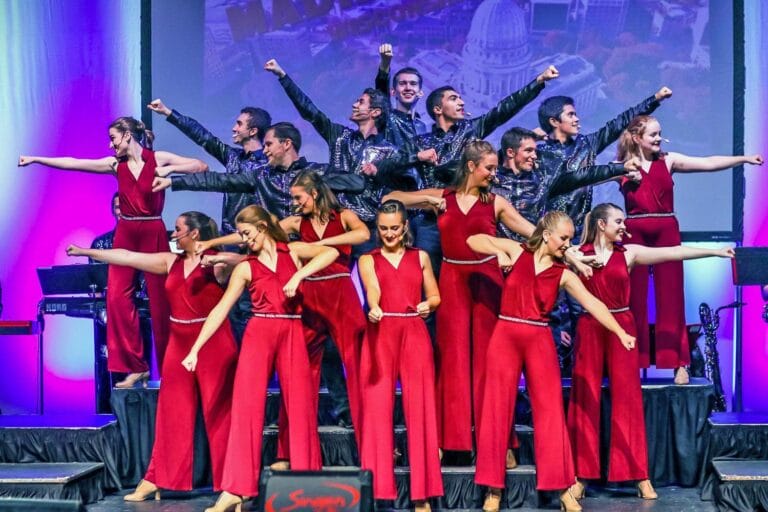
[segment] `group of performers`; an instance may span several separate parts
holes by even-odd
[[[237,510],[258,492],[267,385],[276,370],[281,390],[277,470],[320,470],[322,465],[317,425],[319,379],[324,338],[331,336],[342,357],[361,467],[373,470],[376,499],[396,499],[392,414],[396,385],[400,381],[407,434],[412,500],[416,511],[430,510],[429,498],[443,495],[441,460],[444,451],[477,451],[476,483],[488,487],[483,510],[499,510],[506,469],[515,466],[514,412],[520,374],[524,369],[533,409],[538,490],[558,490],[563,510],[580,511],[587,480],[599,478],[599,398],[603,368],[607,367],[613,399],[608,476],[611,481],[635,481],[642,499],[657,498],[649,478],[639,368],[648,365],[647,265],[665,281],[657,288],[656,365],[677,369],[676,382],[686,383],[687,343],[683,313],[682,260],[712,256],[733,257],[733,251],[683,248],[672,203],[672,172],[709,171],[762,162],[760,155],[698,158],[661,151],[661,128],[649,114],[673,93],[665,87],[593,133],[583,136],[572,98],[550,96],[539,107],[540,128],[547,137],[516,127],[503,134],[500,152],[483,139],[536,98],[558,71],[552,66],[480,117],[467,119],[461,94],[451,85],[435,89],[426,98],[426,110],[435,123],[429,131],[413,108],[423,95],[421,75],[411,66],[397,72],[388,84],[392,47],[384,44],[375,88],[365,89],[352,106],[353,129],[330,120],[273,59],[266,64],[300,113],[329,144],[329,164],[318,164],[301,157],[301,133],[289,122],[274,123],[264,108],[244,107],[231,130],[234,146],[227,145],[194,120],[156,100],[149,104],[225,166],[226,173],[208,172],[204,162],[151,149],[152,133],[133,118],[119,118],[108,129],[114,156],[93,160],[20,156],[19,165],[37,163],[57,168],[117,175],[120,210],[113,250],[68,247],[68,253],[110,263],[107,298],[109,369],[126,375],[120,387],[144,382],[148,379],[132,297],[136,269],[146,274],[154,337],[162,373],[154,449],[145,477],[125,500],[141,501],[164,490],[191,490],[194,419],[200,402],[210,445],[214,490],[223,492],[210,511]],[[562,289],[585,309],[576,327],[573,389],[567,417],[563,405],[560,372],[549,318]],[[210,190],[225,192],[221,238],[212,218],[192,210],[178,215],[172,237],[181,253],[171,253],[161,218],[165,191]],[[591,184],[616,179],[625,197],[627,212],[612,204],[591,205]],[[619,164],[594,165],[596,155],[619,138]],[[357,276],[365,289],[363,305],[353,285]],[[219,251],[240,244],[245,251]],[[436,312],[434,330],[425,322]],[[631,234],[639,243],[622,243]]]

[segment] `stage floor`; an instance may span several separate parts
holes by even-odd
[[[629,488],[619,490],[603,488],[590,490],[587,498],[583,503],[585,511],[618,512],[648,511],[659,512],[717,512],[714,503],[700,501],[698,489],[671,486],[658,489],[661,498],[656,501],[643,501],[636,497]],[[130,491],[125,491],[118,494],[111,495],[100,501],[87,507],[87,512],[195,512],[202,511],[213,504],[216,496],[210,492],[197,492],[189,494],[175,494],[158,502],[148,501],[139,504],[122,502],[122,496]],[[533,508],[516,508],[514,512],[539,512],[543,509]],[[469,511],[478,511],[481,509],[463,509]],[[461,509],[455,509],[451,512],[460,512]]]

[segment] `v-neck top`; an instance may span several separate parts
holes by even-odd
[[[589,292],[605,303],[609,309],[616,309],[628,307],[630,298],[630,278],[625,255],[626,249],[620,244],[615,244],[612,253],[605,265],[599,268],[594,268],[590,278],[580,277]],[[586,255],[595,255],[595,250],[593,244],[585,244],[580,247],[581,252]]]
[[[251,281],[249,287],[253,313],[284,314],[301,314],[301,299],[299,293],[291,299],[287,298],[283,291],[283,287],[298,270],[291,256],[287,244],[277,241],[276,248],[277,259],[275,272],[259,261],[256,255],[249,256],[246,260],[250,264],[251,274]]]
[[[513,266],[512,270],[506,278],[502,295],[501,315],[522,319],[544,322],[548,322],[548,315],[557,300],[561,276],[566,267],[564,264],[555,260],[550,267],[536,275],[535,268],[534,253],[522,243],[523,251]]]
[[[186,255],[179,255],[172,265],[165,281],[165,288],[170,307],[170,315],[177,319],[189,320],[207,317],[210,312],[216,305],[222,297],[224,292],[216,279],[213,267],[204,267],[199,264],[195,266],[188,276],[184,278],[184,263],[186,259]],[[217,254],[212,250],[203,254]]]
[[[651,213],[674,213],[674,198],[673,194],[674,182],[665,160],[662,156],[653,161],[647,173],[643,172],[643,179],[638,183],[624,178],[621,183],[621,191],[625,199],[625,205],[628,215],[635,215]]]
[[[299,231],[300,237],[303,242],[310,243],[343,234],[346,232],[342,221],[340,212],[331,211],[329,217],[328,223],[325,227],[322,237],[318,235],[313,226],[310,218],[306,217],[301,218]],[[324,269],[314,274],[316,276],[330,275],[349,272],[351,255],[351,245],[346,244],[344,245],[335,245],[334,248],[338,250],[339,255],[333,263]]]
[[[144,163],[138,177],[133,177],[126,158],[119,161],[116,169],[121,215],[128,217],[138,217],[161,216],[164,204],[165,191],[152,192],[152,182],[154,181],[157,164],[154,152],[144,148],[142,152],[141,157]]]
[[[495,195],[490,194],[490,201],[484,204],[479,197],[466,214],[462,212],[458,204],[456,190],[451,188],[442,190],[446,205],[445,211],[438,216],[437,223],[440,235],[442,253],[444,257],[457,260],[478,260],[484,257],[471,250],[465,241],[469,236],[477,234],[485,234],[496,237],[497,227],[494,204]]]
[[[381,249],[377,248],[369,253],[373,257],[374,268],[381,292],[379,304],[382,311],[389,313],[412,313],[417,311],[417,306],[422,297],[423,274],[418,249],[412,248],[406,248],[397,268],[381,253]]]

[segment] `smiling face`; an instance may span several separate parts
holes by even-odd
[[[402,247],[405,233],[408,228],[407,222],[402,213],[379,213],[377,217],[377,228],[378,234],[384,248],[390,251],[394,251]]]
[[[601,231],[609,242],[621,242],[626,231],[624,211],[612,208],[609,212],[605,220],[599,219],[598,222],[598,226]]]
[[[317,196],[317,191],[314,190],[312,194],[308,193],[304,187],[298,185],[290,187],[291,201],[291,208],[294,214],[298,215],[309,216],[314,212],[315,204],[315,200]]]
[[[537,160],[536,143],[532,138],[527,138],[522,140],[517,150],[511,149],[512,148],[507,149],[507,156],[513,169],[525,172],[529,172],[533,170]]]
[[[651,119],[646,124],[644,128],[640,134],[632,136],[633,140],[638,146],[644,155],[649,159],[657,155],[661,152],[661,144],[662,140],[661,133],[661,128],[659,122],[655,119]]]
[[[237,223],[236,228],[243,241],[251,252],[258,253],[263,247],[266,236],[266,226],[247,223]]]
[[[571,246],[570,242],[574,234],[574,228],[573,223],[569,220],[562,220],[558,222],[553,230],[544,230],[543,235],[543,241],[547,254],[557,258],[562,259],[565,255],[565,251]]]
[[[172,233],[171,238],[179,249],[187,252],[194,251],[195,244],[199,235],[198,230],[190,230],[186,222],[186,217],[180,215],[176,220],[173,233]]]
[[[409,110],[418,100],[421,97],[422,93],[419,77],[411,73],[400,73],[395,79],[395,85],[391,92],[397,103]]]
[[[258,130],[255,128],[249,128],[249,124],[251,119],[250,115],[246,113],[241,113],[236,119],[234,124],[232,127],[232,137],[233,143],[242,146],[249,140],[257,135]]]
[[[475,186],[488,189],[495,180],[496,174],[498,167],[498,155],[494,152],[490,152],[482,155],[479,161],[475,162],[470,160],[467,164],[470,172],[471,179],[470,186]]]
[[[292,146],[290,139],[280,139],[275,136],[274,130],[268,130],[265,135],[263,145],[263,150],[264,154],[268,160],[268,165],[272,167],[287,167]]]
[[[579,134],[580,128],[580,123],[574,105],[566,104],[558,118],[559,119],[550,118],[550,121],[557,132],[567,137],[574,137]]]

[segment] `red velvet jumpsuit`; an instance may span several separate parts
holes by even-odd
[[[250,292],[254,316],[248,322],[244,335],[234,382],[231,426],[223,477],[222,488],[231,493],[243,496],[257,496],[260,471],[262,466],[262,443],[267,385],[274,368],[277,370],[281,391],[281,399],[289,417],[288,427],[290,463],[293,470],[321,470],[321,457],[316,414],[312,407],[318,390],[312,389],[309,364],[301,319],[301,298],[286,299],[282,289],[297,270],[286,243],[278,243],[276,271],[269,269],[254,256],[247,258],[251,271]]]
[[[557,298],[564,265],[556,262],[549,268],[535,275],[533,251],[524,249],[505,281],[500,314],[488,346],[486,376],[480,419],[478,423],[476,477],[476,484],[500,488],[505,488],[505,457],[510,433],[512,429],[518,385],[523,367],[526,371],[526,384],[530,394],[534,427],[534,446],[537,474],[537,490],[563,490],[575,482],[575,472],[563,406],[560,368],[547,316]]]
[[[361,419],[359,374],[360,352],[366,321],[359,297],[350,276],[350,263],[351,245],[334,246],[339,252],[339,256],[333,264],[305,279],[302,284],[303,302],[302,320],[304,324],[314,391],[319,388],[324,339],[329,334],[336,344],[345,368],[350,409],[357,443],[359,448]],[[322,235],[318,235],[307,217],[300,222],[300,237],[303,242],[312,243],[319,240],[340,235],[346,232],[338,212],[331,212],[329,220]],[[281,409],[279,420],[278,459],[288,459],[285,410]],[[314,393],[314,406],[317,411],[319,395]]]
[[[151,192],[157,165],[153,151],[142,149],[143,167],[137,180],[132,174],[126,161],[119,162],[117,168],[118,191],[121,213],[115,231],[113,247],[139,252],[169,252],[169,241],[161,216],[164,203],[164,192]],[[109,265],[108,270],[108,281],[106,304],[108,316],[107,329],[108,369],[113,372],[134,373],[148,371],[148,365],[143,353],[143,341],[140,334],[138,312],[134,302],[136,270],[125,266]],[[164,288],[165,276],[145,273],[158,367],[162,368],[169,332],[169,307]]]
[[[466,239],[473,234],[496,235],[497,226],[493,198],[486,204],[478,200],[465,215],[458,206],[455,190],[446,189],[443,194],[447,208],[438,218],[443,260],[439,280],[439,288],[442,301],[436,317],[436,339],[438,350],[437,398],[440,445],[442,449],[469,451],[473,449],[472,423],[479,417],[479,399],[485,370],[487,345],[498,315],[503,279],[495,258],[478,255],[467,246]]]
[[[589,314],[583,314],[577,326],[572,388],[568,413],[568,421],[574,455],[577,477],[584,479],[600,479],[599,433],[600,429],[600,402],[603,368],[607,366],[611,398],[611,434],[608,467],[608,480],[613,482],[648,479],[647,445],[642,396],[639,373],[638,350],[627,350],[616,337]],[[617,243],[605,267],[594,269],[592,278],[582,280],[589,291],[606,304],[622,328],[630,334],[635,332],[634,318],[629,310],[630,279],[623,247]],[[593,244],[581,245],[581,251],[587,255],[595,255]]]
[[[198,364],[194,372],[187,371],[181,364],[195,341],[207,316],[224,294],[216,279],[212,267],[196,266],[188,276],[184,276],[184,258],[179,256],[169,271],[165,285],[171,308],[171,326],[169,344],[164,361],[163,376],[158,402],[153,451],[145,479],[164,489],[179,490],[191,490],[194,444],[194,434],[198,403],[200,398],[210,448],[214,490],[220,490],[230,425],[232,389],[238,352],[227,319],[200,351]]]
[[[430,338],[424,321],[418,316],[416,308],[422,297],[423,274],[418,249],[406,249],[397,269],[376,249],[370,253],[381,291],[380,306],[385,315],[379,322],[368,324],[361,357],[362,394],[364,402],[362,440],[361,467],[373,470],[375,498],[393,500],[397,495],[394,473],[393,411],[396,380],[400,379],[407,435],[411,499],[415,501],[444,495],[438,448],[433,352]]]
[[[632,242],[651,247],[663,247],[676,246],[681,243],[679,225],[674,213],[673,192],[674,182],[663,157],[654,161],[640,183],[624,180],[620,186],[625,199],[627,214],[626,227],[632,238]],[[683,263],[678,261],[657,264],[653,266],[656,320],[655,325],[655,360],[657,368],[674,368],[690,364],[690,356],[685,321],[683,277]],[[636,265],[631,275],[630,307],[636,322],[640,367],[649,367],[651,359],[648,320],[648,290],[649,266]]]

